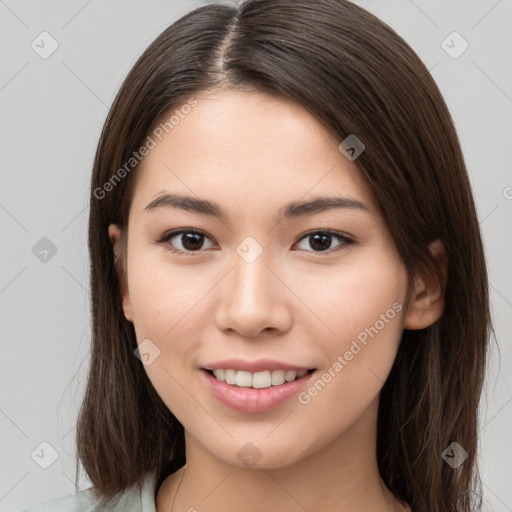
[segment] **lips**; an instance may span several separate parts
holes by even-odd
[[[256,389],[252,387],[240,387],[227,384],[226,382],[220,381],[214,376],[210,374],[208,370],[203,369],[199,372],[199,376],[216,400],[225,406],[236,411],[248,414],[263,413],[272,411],[290,400],[302,390],[314,376],[315,372],[309,372],[293,381],[262,389]]]

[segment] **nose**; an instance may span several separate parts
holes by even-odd
[[[234,331],[244,337],[255,338],[271,332],[275,334],[287,331],[292,326],[292,318],[291,301],[294,295],[286,286],[286,277],[281,275],[266,258],[265,251],[255,261],[249,263],[235,253],[232,268],[222,281],[218,293],[218,306],[216,310],[215,319],[218,328],[225,331]]]

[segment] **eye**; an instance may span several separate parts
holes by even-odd
[[[177,230],[164,234],[158,243],[169,243],[171,251],[179,253],[187,253],[198,252],[199,249],[203,248],[204,240],[206,238],[210,238],[203,232],[198,230],[186,229],[180,229],[182,230]],[[181,246],[177,248],[173,247],[172,240],[176,239]]]
[[[349,245],[355,243],[353,239],[343,234],[327,230],[316,230],[318,231],[309,232],[301,238],[301,241],[306,241],[307,244],[315,250],[310,252],[319,252],[317,253],[327,252],[332,243],[333,239],[337,239],[341,241],[337,246],[339,248],[328,251],[330,253],[345,249]]]
[[[191,229],[181,229],[169,232],[163,235],[157,243],[165,243],[170,246],[172,252],[194,255],[193,253],[200,253],[204,246],[205,239],[211,240],[211,238],[202,231]],[[305,234],[300,240],[299,244],[305,241],[315,250],[307,252],[320,253],[328,252],[330,253],[345,249],[345,247],[356,242],[346,235],[328,230],[317,230]],[[338,248],[333,250],[329,250],[334,238],[339,240]],[[173,239],[177,239],[178,247],[174,246]]]

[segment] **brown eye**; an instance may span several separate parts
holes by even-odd
[[[306,241],[306,244],[314,250],[308,252],[333,252],[343,249],[354,242],[353,240],[345,235],[340,234],[329,231],[317,231],[315,232],[311,232],[302,237],[301,241]],[[330,250],[331,245],[335,239],[342,242],[337,244],[338,249]]]
[[[183,229],[181,230],[173,231],[168,233],[163,236],[159,243],[167,243],[172,251],[184,253],[193,252],[203,252],[199,250],[204,248],[205,240],[210,238],[206,234],[200,231]]]
[[[200,254],[205,247],[205,241],[212,239],[205,233],[201,231],[190,229],[179,229],[165,234],[158,243],[165,243],[172,252],[187,254],[192,255],[195,253]],[[327,230],[322,231],[318,231],[310,232],[303,236],[300,243],[306,243],[313,251],[303,247],[298,247],[306,251],[320,254],[326,252],[330,253],[345,249],[349,245],[355,243],[352,239],[345,235]],[[338,239],[338,242],[331,251],[332,243]]]

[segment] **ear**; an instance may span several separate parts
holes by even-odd
[[[131,306],[124,268],[124,264],[121,259],[119,266],[119,268],[116,263],[116,271],[118,275],[122,297],[123,309],[125,317],[128,321],[133,322],[133,318]],[[114,255],[114,259],[116,262],[124,257],[121,249],[121,229],[115,224],[110,224],[108,230],[109,238],[113,246]]]
[[[418,276],[414,282],[408,309],[405,318],[404,328],[414,330],[423,329],[433,324],[442,316],[444,309],[444,293],[442,284],[434,272],[425,276]],[[429,249],[432,254],[438,261],[442,269],[443,277],[446,283],[447,271],[447,259],[444,247],[440,240],[436,240],[429,245]]]

